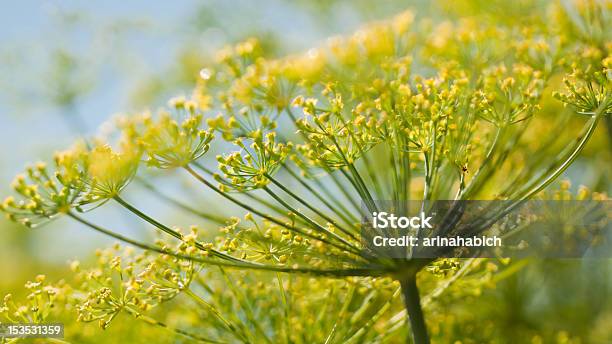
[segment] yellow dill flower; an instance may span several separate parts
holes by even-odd
[[[42,162],[27,168],[25,173],[17,176],[12,184],[13,189],[18,195],[19,200],[12,196],[7,197],[0,205],[0,211],[4,212],[10,220],[18,222],[26,226],[31,227],[42,224],[53,219],[58,215],[67,213],[74,207],[79,205],[83,195],[82,190],[73,187],[73,183],[79,180],[80,175],[74,165],[75,161],[68,157],[68,153],[64,152],[56,155],[54,170]]]
[[[45,275],[37,275],[33,281],[26,282],[24,286],[28,296],[22,300],[13,298],[11,294],[7,294],[0,298],[0,319],[3,323],[27,320],[28,322],[37,323],[46,323],[55,320],[63,312],[71,306],[73,289],[63,280],[53,284],[48,283]]]
[[[269,133],[264,136],[260,131],[255,131],[252,136],[251,143],[248,147],[242,138],[233,142],[242,150],[223,156],[216,156],[219,163],[219,168],[224,174],[225,179],[217,176],[217,180],[227,187],[243,191],[260,188],[266,186],[269,182],[269,177],[275,173],[288,155],[292,148],[292,143],[285,144],[277,143],[275,133]]]
[[[138,165],[137,163],[140,157],[140,153],[138,149],[129,149],[120,153],[115,152],[110,146],[97,146],[91,152],[89,158],[90,161],[88,171],[93,183],[108,189],[109,193],[119,192],[122,187],[132,178],[136,171]]]
[[[566,89],[566,93],[555,92],[554,96],[565,104],[575,107],[579,113],[587,115],[594,115],[598,113],[602,115],[608,115],[612,114],[612,73],[605,69],[592,72],[575,69],[572,74],[563,79]]]
[[[439,278],[456,273],[461,263],[455,258],[435,259],[463,254],[458,251],[430,251],[436,255],[426,259],[414,259],[415,250],[395,259],[363,254],[358,225],[361,209],[377,210],[375,199],[406,200],[505,198],[521,202],[534,196],[554,180],[574,161],[593,133],[601,116],[610,113],[610,59],[600,14],[586,15],[601,8],[577,1],[570,31],[530,19],[530,25],[505,26],[475,17],[446,21],[433,28],[427,19],[412,30],[413,14],[406,12],[393,19],[368,25],[352,36],[330,39],[327,45],[285,58],[267,59],[259,43],[252,39],[221,51],[217,63],[203,69],[191,100],[180,96],[169,101],[169,108],[154,116],[144,114],[119,123],[126,143],[115,151],[112,144],[95,144],[93,149],[82,146],[56,156],[57,179],[46,178],[43,165],[17,178],[14,185],[19,197],[6,199],[0,206],[11,218],[31,225],[35,218],[46,219],[77,206],[102,202],[112,198],[155,227],[181,241],[176,249],[160,241],[161,250],[135,242],[161,255],[117,255],[118,248],[99,252],[99,267],[82,273],[86,295],[79,308],[81,321],[99,321],[104,329],[123,310],[143,320],[147,311],[189,289],[202,261],[237,268],[343,276],[383,276],[401,281],[405,292],[418,296],[416,272],[426,270]],[[187,236],[144,213],[118,196],[135,174],[143,154],[150,166],[167,169],[181,167],[227,202],[249,212],[243,219],[208,213],[157,191],[159,197],[220,226],[218,235],[208,243],[199,242],[195,226]],[[558,98],[590,117],[578,139],[561,142],[554,136],[543,150],[533,146],[547,130],[536,130],[535,137],[526,130],[532,116],[540,113],[543,96],[568,69],[567,92]],[[276,275],[283,301],[270,296],[270,283],[240,282],[237,286],[250,297],[260,297],[267,310],[256,314],[283,315],[270,322],[288,324],[295,333],[314,325],[312,318],[296,319],[273,306],[292,304],[292,314],[308,307],[303,300],[287,300],[289,287]],[[386,299],[378,294],[382,279],[362,278],[363,284],[350,279],[350,297],[338,309],[355,311],[346,322],[359,330],[380,314],[377,301]],[[217,155],[220,175],[197,161],[209,151],[215,130],[239,149]],[[247,328],[227,323],[210,303],[195,299],[235,336],[231,341],[258,342],[257,331],[238,333]],[[218,293],[206,285],[209,269],[203,269],[196,283],[205,293],[235,296],[227,274]],[[488,212],[486,221],[462,228],[448,222],[451,231],[483,231],[486,222],[503,219],[504,211],[501,206]],[[570,200],[568,184],[553,197]],[[228,296],[215,304],[230,306],[231,311],[238,309]],[[334,327],[331,338],[309,342],[334,341],[333,335],[352,332]],[[483,267],[488,277],[500,268],[490,263]],[[283,342],[300,342],[288,330]],[[367,342],[372,338],[356,336],[342,339]],[[413,298],[408,308],[412,312],[421,306]],[[582,190],[579,197],[604,197]],[[426,333],[424,320],[414,332]],[[204,111],[219,114],[205,120]],[[221,185],[217,187],[208,180],[212,175]],[[316,280],[310,284],[326,287],[330,285]],[[397,282],[388,290],[397,295]],[[412,321],[422,313],[408,314]],[[102,232],[100,227],[80,221]],[[303,113],[293,113],[292,105]]]
[[[327,59],[323,50],[314,48],[309,50],[306,54],[287,58],[282,61],[283,65],[282,70],[283,75],[286,75],[288,79],[308,83],[313,83],[319,78],[327,63]]]
[[[395,55],[395,43],[394,34],[391,27],[386,23],[376,23],[357,32],[354,37],[363,47],[367,58],[375,60]]]
[[[197,268],[196,264],[165,255],[135,254],[133,250],[122,250],[121,246],[116,245],[111,248],[99,251],[97,255],[97,264],[94,268],[79,269],[77,273],[77,280],[81,281],[79,288],[82,296],[75,300],[77,304],[78,321],[85,322],[97,321],[103,329],[108,327],[119,312],[124,311],[133,316],[138,317],[158,306],[173,299],[182,291],[189,287]]]
[[[201,129],[203,117],[196,103],[192,101],[188,101],[183,98],[174,98],[169,104],[174,108],[170,111],[161,111],[157,119],[147,119],[142,122],[140,132],[136,134],[135,143],[143,147],[144,153],[148,158],[147,163],[151,166],[162,168],[173,168],[185,166],[201,157],[207,152],[214,137],[212,130]]]
[[[120,152],[107,145],[99,145],[94,147],[79,163],[79,168],[81,172],[80,180],[73,187],[79,189],[84,191],[82,205],[101,201],[105,201],[114,197],[118,196],[134,177],[137,171],[142,153],[140,148],[128,143],[122,145]]]

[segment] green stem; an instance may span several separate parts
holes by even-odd
[[[208,339],[181,329],[175,328],[157,320],[147,316],[129,307],[124,307],[125,310],[137,319],[144,321],[146,323],[160,327],[177,334],[199,342],[206,343],[211,343],[220,344],[225,342]]]
[[[350,170],[365,193],[366,197],[370,203],[373,210],[373,211],[377,211],[377,208],[373,199],[370,192],[361,176],[358,172],[353,163],[349,163],[348,166]]]
[[[112,198],[127,209],[142,219],[156,227],[166,233],[176,238],[176,239],[183,240],[183,236],[178,232],[162,224],[139,210],[127,202],[118,195]]]
[[[219,267],[220,271],[224,277],[227,283],[228,288],[230,289],[238,303],[244,314],[247,320],[255,329],[255,330],[265,342],[272,344],[272,342],[268,335],[261,326],[255,315],[250,301],[248,297],[238,288],[229,274],[221,267]]]
[[[285,164],[283,164],[284,169],[301,185],[325,205],[333,212],[339,216],[347,225],[351,226],[358,221],[354,219],[351,221],[350,217],[351,215],[347,208],[334,197],[328,197],[332,202],[329,201],[314,189],[314,188],[304,181],[304,178],[299,177],[290,167]],[[324,186],[319,185],[324,192],[326,190]],[[335,205],[331,203],[335,201]],[[337,205],[339,209],[334,206]]]
[[[355,201],[355,197],[348,192],[347,188],[340,180],[336,175],[329,171],[329,175],[336,186],[340,192],[352,207],[359,213],[361,209],[360,205]],[[323,187],[324,192],[328,194],[331,192]],[[343,174],[347,173],[344,170],[340,169],[341,173]],[[315,179],[316,182],[319,182],[318,186],[322,185],[318,179]]]
[[[400,282],[404,299],[404,303],[409,317],[410,326],[413,337],[413,342],[416,344],[429,344],[430,342],[421,305],[419,293],[416,281],[416,273],[412,273],[401,279]]]
[[[552,173],[542,176],[524,190],[511,199],[516,199],[508,207],[496,213],[489,219],[483,219],[484,224],[475,226],[475,230],[470,231],[469,235],[473,233],[478,233],[494,224],[502,218],[521,205],[526,201],[544,189],[557,178],[572,164],[582,151],[593,134],[602,115],[604,109],[599,109],[592,118],[590,123],[587,128],[585,134],[579,137],[575,145],[569,154],[563,161]]]
[[[350,251],[354,253],[359,254],[360,252],[354,245],[347,241],[343,238],[339,236],[335,233],[330,231],[298,210],[293,207],[285,201],[279,197],[271,190],[267,186],[262,189],[268,193],[268,194],[291,212],[293,213],[321,232],[337,240],[347,247],[339,247],[339,248]]]
[[[358,240],[352,232],[340,225],[335,221],[313,206],[294,193],[286,187],[271,176],[266,174],[266,177],[274,184],[301,204],[305,206],[316,214],[324,219],[353,239]]]
[[[612,115],[611,115],[606,118],[606,125],[608,136],[609,148],[612,152]]]
[[[469,197],[472,190],[475,186],[480,176],[484,170],[490,162],[493,154],[497,148],[499,142],[503,127],[497,127],[497,129],[494,137],[493,142],[489,148],[481,164],[474,175],[470,180],[467,185],[459,195],[456,199],[464,199],[464,197]],[[492,163],[491,166],[495,166]]]
[[[250,212],[282,227],[308,237],[328,244],[342,250],[346,250],[346,247],[345,247],[327,239],[313,235],[299,228],[290,225],[276,218],[266,214],[239,200],[224,192],[201,176],[188,165],[183,168],[199,181],[223,197],[246,210]],[[355,255],[360,257],[360,253],[355,253]]]
[[[143,243],[121,235],[92,223],[72,213],[66,214],[78,222],[87,226],[96,231],[138,248],[157,253],[172,256],[180,259],[218,266],[222,266],[232,268],[236,268],[290,273],[303,273],[315,275],[336,277],[359,276],[382,276],[389,272],[380,267],[352,269],[332,269],[298,268],[282,266],[268,265],[252,262],[231,262],[208,259],[196,256],[185,255],[176,253],[169,250]]]
[[[354,166],[354,164],[350,161],[348,159],[342,150],[339,144],[333,135],[329,135],[330,138],[344,162],[349,169],[354,179],[357,184],[355,187],[362,197],[363,200],[367,202],[369,211],[377,211],[373,199],[362,178]],[[322,127],[321,129],[325,131]]]
[[[176,206],[181,209],[193,214],[206,220],[222,225],[226,224],[227,218],[217,215],[203,212],[196,209],[181,201],[167,195],[158,189],[153,185],[142,178],[137,177],[136,180],[141,184],[148,190],[165,201]]]
[[[49,338],[45,339],[52,343],[65,344],[70,344],[70,342],[68,341],[56,338]]]
[[[423,201],[430,200],[430,186],[431,182],[430,177],[430,161],[428,153],[424,153],[424,175],[425,173],[424,180],[424,181]]]
[[[96,231],[125,243],[126,243],[138,248],[163,254],[168,254],[169,251],[137,241],[96,225],[72,213],[68,213],[67,215],[78,222]]]
[[[343,323],[347,314],[348,314],[349,308],[355,296],[356,288],[354,284],[350,284],[349,290],[338,315],[332,328],[324,343],[324,344],[328,344],[332,343],[337,334],[338,327]]]
[[[181,241],[184,241],[184,236],[179,232],[161,223],[144,213],[139,210],[127,202],[117,195],[113,199],[126,208],[142,219],[151,224],[162,231]],[[196,241],[194,244],[196,248],[202,251],[207,251],[220,258],[232,261],[243,263],[249,263],[243,260],[221,252],[217,250],[213,249],[206,248],[201,242]]]
[[[346,179],[357,192],[359,195],[361,201],[368,209],[368,211],[373,211],[371,205],[368,201],[368,200],[359,184],[354,179],[344,168],[340,168],[339,170]],[[354,206],[355,206],[358,212],[361,212],[362,210],[360,206],[356,205],[356,201]],[[343,190],[344,193],[347,190]],[[346,196],[349,197],[351,196]]]
[[[362,156],[363,160],[363,164],[374,187],[374,191],[377,193],[378,197],[383,197],[384,193],[382,189],[383,184],[375,170],[371,167],[378,166],[372,162],[369,158],[365,151],[361,151]]]
[[[244,335],[243,333],[240,333],[237,327],[226,319],[223,316],[216,308],[198,295],[194,293],[191,289],[188,288],[183,291],[194,300],[205,308],[215,316],[222,323],[224,327],[234,335],[237,339],[248,343],[249,341]]]
[[[283,332],[285,337],[285,341],[287,344],[291,343],[289,333],[290,324],[289,307],[289,302],[284,288],[282,279],[279,273],[276,274],[279,289],[283,302],[283,314],[285,318],[284,326]]]

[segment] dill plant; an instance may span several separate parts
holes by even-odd
[[[56,156],[52,165],[38,164],[16,178],[13,186],[20,199],[8,197],[0,207],[11,219],[33,228],[62,214],[142,251],[137,254],[116,248],[98,253],[98,267],[86,272],[73,263],[78,282],[73,295],[81,321],[97,321],[105,329],[120,312],[198,342],[314,342],[389,341],[407,317],[414,343],[430,342],[423,310],[451,284],[462,281],[484,284],[499,265],[479,259],[389,258],[362,255],[359,234],[360,205],[374,212],[378,201],[503,199],[512,201],[492,210],[491,220],[472,229],[474,234],[484,231],[525,200],[536,197],[573,163],[601,123],[612,113],[612,63],[608,4],[588,0],[570,8],[553,3],[549,19],[520,25],[497,25],[469,19],[432,25],[428,20],[416,21],[411,11],[364,27],[353,35],[330,38],[328,42],[303,54],[274,59],[267,58],[257,40],[252,39],[221,51],[215,64],[203,68],[192,95],[173,98],[163,110],[118,118],[116,122],[118,140],[82,142]],[[82,214],[113,201],[158,231],[161,239],[156,244],[139,241],[87,220]],[[186,231],[164,223],[124,197],[130,183],[138,183],[170,205],[201,218],[203,222]],[[241,215],[213,211],[160,190],[153,170],[165,170],[178,178],[190,178],[215,202],[243,210]],[[207,318],[186,329],[156,320],[147,312],[184,294]],[[565,130],[573,139],[545,130],[530,132],[532,128],[549,128],[569,115],[584,122],[580,132]],[[422,279],[433,291],[422,299],[416,276],[422,271],[442,278],[437,287]],[[400,296],[406,310],[397,309]]]

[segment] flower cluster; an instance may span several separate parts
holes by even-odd
[[[294,104],[303,108],[304,113],[308,116],[296,121],[297,128],[305,135],[306,143],[297,147],[298,151],[314,165],[327,169],[337,169],[352,164],[377,143],[381,140],[375,133],[375,125],[382,124],[373,117],[368,119],[364,116],[353,113],[347,119],[343,110],[344,106],[341,95],[337,94],[329,100],[330,109],[317,108],[317,99],[310,98],[306,99],[299,97],[294,100]]]
[[[137,255],[115,249],[100,252],[96,268],[79,272],[80,290],[86,294],[78,308],[81,321],[98,321],[104,329],[123,310],[150,324],[172,328],[146,314],[149,310],[183,294],[193,299],[214,325],[191,333],[174,327],[174,333],[196,340],[220,340],[219,327],[234,341],[247,342],[286,342],[383,341],[369,331],[382,322],[392,328],[406,317],[406,312],[390,319],[383,316],[403,288],[410,311],[418,309],[417,273],[425,269],[444,281],[434,290],[442,290],[474,269],[473,289],[482,281],[493,283],[499,265],[459,261],[456,255],[442,259],[414,259],[410,252],[400,260],[363,254],[359,237],[361,210],[376,211],[376,200],[507,199],[511,208],[539,194],[559,177],[583,150],[603,115],[610,115],[612,103],[610,46],[558,31],[539,21],[528,27],[505,26],[469,19],[432,26],[425,20],[413,26],[414,16],[408,11],[388,21],[374,23],[349,36],[330,39],[327,44],[303,54],[269,60],[262,46],[252,39],[220,53],[217,63],[203,69],[191,100],[176,98],[154,117],[147,113],[119,120],[121,140],[80,145],[56,156],[54,174],[43,165],[31,168],[13,184],[21,199],[8,198],[0,208],[12,219],[31,226],[65,212],[84,225],[147,251]],[[219,227],[222,235],[198,225],[187,235],[124,200],[121,195],[143,166],[152,169],[176,169],[188,173],[211,197],[204,202],[185,200],[155,188],[155,182],[145,184],[169,207],[175,207]],[[178,249],[169,244],[150,245],[119,234],[69,212],[99,206],[112,199],[154,227],[180,241]],[[548,96],[562,87],[557,81],[565,78],[567,93],[554,93],[571,108],[559,115],[560,104]],[[557,122],[565,135],[545,129],[529,135],[537,120],[550,125]],[[508,209],[501,206],[488,213],[492,226],[503,221]],[[334,276],[337,280],[284,277],[280,272],[308,273],[312,276]],[[333,322],[325,311],[313,318],[307,312],[326,304],[337,312]],[[425,324],[419,311],[409,315],[416,333],[423,333]],[[581,133],[561,124],[566,117],[585,122]],[[217,149],[218,172],[210,167],[206,154]],[[233,207],[248,212],[243,221],[225,212]],[[197,190],[191,183],[183,183],[186,198]],[[207,280],[216,264],[223,278]],[[464,227],[482,233],[482,221]],[[239,150],[227,153],[228,141]],[[213,141],[216,132],[227,142]],[[322,331],[309,334],[309,325]],[[142,179],[155,178],[153,174],[144,174]],[[234,272],[242,282],[233,280]]]
[[[242,149],[224,156],[217,156],[220,171],[224,174],[224,178],[218,177],[217,180],[225,187],[238,190],[243,191],[265,187],[269,182],[269,176],[273,175],[279,168],[292,149],[291,143],[287,144],[277,143],[275,133],[269,133],[264,136],[261,131],[255,131],[252,136],[252,143],[248,145],[241,139],[234,140],[234,144]]]
[[[596,114],[607,115],[612,114],[612,54],[602,61],[602,70],[591,73],[579,70],[575,70],[571,75],[564,79],[564,83],[566,87],[566,93],[554,93],[557,98],[566,104],[575,107],[579,113],[592,116]]]
[[[539,108],[538,104],[544,86],[543,73],[534,69],[528,65],[522,64],[518,64],[513,66],[510,74],[504,65],[494,67],[485,71],[483,77],[483,87],[478,93],[473,105],[478,111],[481,117],[497,126],[501,126],[513,124],[523,121],[532,116]]]
[[[139,116],[131,120],[125,120],[121,125],[125,136],[129,138],[135,146],[142,147],[147,157],[147,165],[165,169],[183,167],[203,156],[210,149],[210,143],[214,137],[212,130],[206,130],[202,129],[203,116],[197,106],[196,102],[178,96],[170,101],[171,110],[162,110],[155,120],[148,115]]]
[[[45,222],[53,218],[58,214],[68,212],[80,198],[80,192],[62,183],[63,178],[61,174],[50,172],[46,164],[40,163],[32,167],[27,168],[25,174],[18,175],[12,185],[15,192],[21,196],[20,201],[11,196],[7,197],[0,205],[0,210],[6,213],[7,217],[11,220],[19,222],[26,226],[31,227]]]
[[[63,281],[53,284],[47,283],[45,275],[37,275],[34,281],[29,281],[24,285],[28,293],[25,302],[16,301],[11,294],[4,295],[0,302],[0,319],[5,318],[7,323],[43,323],[51,321],[61,312],[70,301],[72,291],[70,286]]]
[[[111,322],[120,312],[125,311],[135,316],[148,311],[157,306],[174,298],[182,291],[188,288],[198,268],[193,262],[183,260],[167,255],[158,255],[152,256],[146,253],[135,255],[134,250],[129,248],[123,249],[116,244],[113,248],[98,251],[96,268],[81,270],[79,262],[72,262],[72,268],[78,273],[77,278],[78,289],[86,295],[77,308],[79,321],[88,322],[97,321],[102,328],[107,328]]]

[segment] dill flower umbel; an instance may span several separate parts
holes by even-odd
[[[81,145],[56,157],[56,175],[52,177],[42,165],[17,178],[14,188],[23,200],[7,199],[0,208],[12,219],[30,225],[64,212],[86,226],[146,251],[142,255],[120,254],[118,250],[100,252],[97,269],[81,274],[87,296],[79,306],[81,321],[98,321],[105,329],[121,311],[195,341],[225,339],[224,334],[239,342],[274,341],[282,336],[286,342],[329,342],[345,340],[384,340],[384,334],[368,332],[382,325],[392,333],[408,318],[415,343],[427,343],[430,338],[422,310],[460,278],[480,293],[481,285],[493,283],[496,271],[520,269],[506,260],[479,262],[464,251],[442,248],[422,257],[408,249],[398,258],[364,253],[360,222],[362,211],[377,212],[380,199],[395,202],[417,201],[452,200],[454,205],[442,219],[443,235],[479,235],[491,227],[505,235],[518,227],[504,218],[515,208],[541,194],[577,159],[603,119],[609,119],[612,103],[609,45],[603,29],[591,38],[587,32],[565,32],[555,25],[576,16],[560,17],[553,24],[534,19],[527,24],[504,25],[465,19],[432,26],[430,21],[415,22],[415,16],[409,12],[366,26],[354,34],[335,38],[302,54],[270,59],[255,39],[222,50],[216,63],[204,67],[191,99],[173,97],[166,110],[124,117],[118,125],[122,140]],[[71,211],[90,210],[112,200],[165,235],[159,244],[149,244],[118,234]],[[150,309],[186,293],[224,332],[204,326],[200,332],[173,327],[146,314]],[[139,209],[138,203],[127,202],[127,184],[137,182],[170,205],[206,221],[194,225],[188,234]],[[185,196],[201,189],[208,203],[190,202],[156,188],[154,176],[144,170],[165,169],[172,177],[189,176]],[[487,209],[487,217],[457,226],[458,200],[502,199]],[[310,291],[337,313],[332,322],[325,311],[312,320],[303,290]],[[579,9],[577,28],[600,28],[599,18],[608,16],[609,9],[595,6],[602,16],[586,15],[587,10]],[[583,122],[580,130],[559,124],[565,136],[547,129],[527,136],[537,123],[558,124],[568,118]],[[405,310],[387,314],[402,293]],[[433,292],[422,299],[416,284],[423,281]],[[421,275],[424,270],[443,280],[436,286]],[[315,326],[328,335],[309,333],[308,326]],[[223,278],[207,281],[213,270]],[[218,205],[226,211],[211,210],[210,204]],[[309,274],[297,277],[281,273]],[[555,82],[565,78],[565,87]]]
[[[202,265],[166,255],[152,255],[146,252],[138,252],[117,244],[110,248],[96,251],[96,265],[88,268],[72,262],[76,274],[77,296],[72,302],[76,305],[79,322],[96,322],[104,329],[108,329],[122,312],[129,314],[139,321],[162,328],[184,338],[198,342],[236,341],[240,342],[275,341],[289,339],[295,342],[304,343],[326,339],[331,342],[340,343],[350,339],[371,338],[378,334],[372,328],[382,314],[378,306],[389,307],[390,302],[399,296],[394,282],[388,279],[368,280],[314,280],[306,276],[289,280],[277,274],[259,273],[254,277],[243,273],[223,270],[216,272],[202,270]],[[164,320],[157,320],[154,310],[175,299],[180,298],[198,306],[192,314],[201,319],[197,329],[175,327]],[[315,312],[325,302],[337,306],[319,317],[305,317],[310,312]],[[334,324],[334,319],[338,316],[350,318],[346,309],[349,305],[354,311],[348,324]],[[351,299],[344,299],[342,291],[349,289]],[[331,328],[343,329],[329,336]],[[308,301],[307,295],[315,297],[316,302]],[[169,243],[158,242],[164,247]],[[250,303],[252,299],[263,301]],[[311,331],[314,327],[321,331]],[[262,299],[267,294],[268,299]]]
[[[216,156],[219,163],[219,170],[224,174],[224,178],[216,178],[224,186],[245,191],[266,186],[269,182],[268,178],[277,171],[290,151],[292,147],[291,143],[286,145],[281,143],[276,143],[276,136],[274,132],[266,134],[264,139],[261,131],[257,131],[252,134],[253,139],[251,145],[246,145],[243,139],[234,140],[234,144],[242,149],[225,156]]]
[[[133,250],[127,249],[122,252],[118,251],[122,248],[118,245],[110,249],[96,252],[98,263],[96,268],[89,270],[79,269],[77,278],[82,289],[87,292],[85,300],[78,306],[79,321],[88,322],[95,321],[99,322],[102,328],[106,328],[119,312],[124,311],[136,316],[174,298],[183,290],[189,287],[197,268],[192,262],[186,261],[167,255],[159,255],[152,257],[147,255],[135,256]],[[119,276],[118,282],[113,276]]]
[[[197,107],[196,102],[188,101],[183,98],[174,98],[169,103],[173,108],[171,112],[165,111],[160,112],[157,120],[145,117],[142,124],[142,130],[133,134],[135,143],[144,147],[148,165],[160,168],[171,168],[182,167],[202,157],[209,150],[209,145],[213,138],[212,130],[205,130],[201,129],[203,117]]]
[[[128,145],[123,146],[121,152],[116,152],[109,145],[95,146],[86,156],[85,160],[80,163],[81,174],[79,181],[83,186],[85,192],[84,197],[84,203],[93,203],[110,199],[118,195],[124,187],[128,185],[136,173],[140,160],[141,153],[139,149]],[[74,188],[80,188],[80,185],[75,185]]]
[[[17,300],[10,294],[3,295],[0,301],[0,321],[11,323],[44,323],[52,320],[70,304],[72,288],[65,282],[61,281],[56,284],[48,283],[46,275],[38,275],[33,281],[29,281],[24,285],[27,292],[27,296],[25,300]]]
[[[25,174],[18,175],[15,179],[12,185],[16,193],[21,197],[18,201],[12,196],[7,197],[0,205],[0,210],[4,212],[9,219],[19,222],[29,227],[35,226],[43,223],[55,217],[59,214],[68,212],[71,208],[77,204],[81,196],[81,192],[61,183],[64,179],[60,173],[52,173],[45,163],[39,163],[32,167],[27,168]]]

